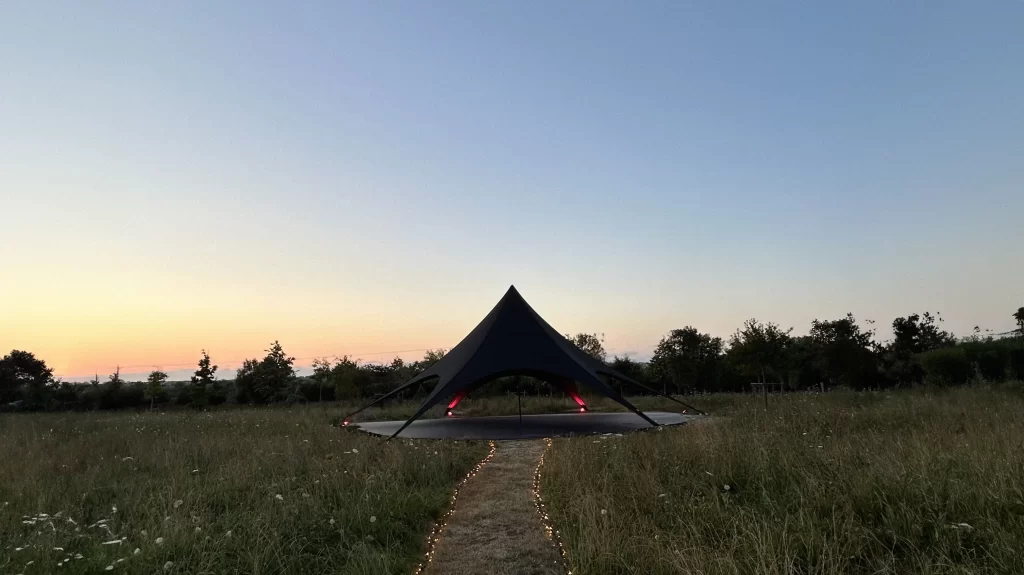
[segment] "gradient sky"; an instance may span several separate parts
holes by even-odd
[[[725,337],[750,316],[807,331],[811,320],[854,315],[875,321],[883,340],[894,316],[937,309],[958,336],[977,326],[1005,332],[1024,295],[1024,1],[946,2],[912,2],[339,2],[0,2],[0,240],[0,350],[33,350],[64,377],[193,364],[204,347],[227,372],[277,339],[297,358],[354,354],[366,360],[388,359],[395,351],[452,346],[480,320],[511,284],[559,331],[604,332],[608,351],[645,357],[668,330],[690,325]]]

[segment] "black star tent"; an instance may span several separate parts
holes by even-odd
[[[573,397],[585,412],[585,406],[575,391],[577,382],[614,400],[654,426],[658,425],[634,406],[604,380],[602,376],[639,387],[649,392],[664,396],[698,413],[702,412],[676,399],[633,380],[585,353],[548,324],[522,297],[512,285],[504,296],[480,323],[457,345],[433,366],[417,375],[387,394],[362,407],[344,419],[346,425],[352,416],[411,387],[434,379],[437,383],[412,417],[394,433],[393,438],[433,406],[440,402],[454,397],[449,410],[466,394],[483,384],[501,377],[519,375],[534,377],[561,389]]]

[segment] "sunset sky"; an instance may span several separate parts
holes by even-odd
[[[1013,328],[1012,314],[1024,300],[1024,1],[795,2],[440,2],[0,2],[0,351],[31,350],[68,380],[121,370],[141,374],[156,366],[180,374],[207,348],[225,376],[276,339],[305,366],[313,356],[354,355],[368,361],[420,357],[424,348],[453,347],[513,284],[552,325],[563,332],[603,332],[608,352],[645,358],[668,330],[689,325],[725,337],[750,316],[806,332],[813,318],[834,319],[848,312],[875,323],[883,340],[893,317],[937,309],[952,332],[964,336],[976,325],[999,332]]]

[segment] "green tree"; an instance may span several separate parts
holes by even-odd
[[[313,372],[311,378],[317,387],[317,396],[318,402],[323,402],[323,389],[331,384],[332,376],[332,367],[329,361],[325,358],[315,358],[312,364]]]
[[[597,334],[579,333],[574,336],[567,334],[564,336],[568,339],[577,347],[592,357],[604,363],[606,356],[606,352],[603,346],[604,334]]]
[[[296,380],[294,373],[294,357],[287,356],[279,342],[275,341],[267,351],[267,355],[261,360],[246,359],[236,376],[236,385],[240,402],[251,402],[259,404],[264,404],[280,401],[290,400],[298,398]]]
[[[920,315],[915,313],[905,317],[896,318],[892,324],[894,338],[881,348],[883,355],[885,376],[896,385],[922,383],[924,375],[924,371],[917,356],[930,350],[954,346],[957,341],[952,334],[941,329],[938,325],[942,320],[940,315],[926,312]]]
[[[45,407],[48,400],[53,382],[52,368],[47,367],[44,361],[36,358],[30,351],[13,350],[0,360],[0,403],[4,404],[24,399],[27,409],[37,409]]]
[[[762,323],[753,318],[744,322],[743,328],[737,330],[730,338],[728,354],[745,375],[756,378],[760,382],[767,382],[769,376],[775,377],[777,381],[782,379],[786,366],[790,363],[787,354],[792,340],[791,336],[792,328],[784,330],[772,322]]]
[[[1018,327],[1017,330],[1019,336],[1024,337],[1024,307],[1020,307],[1013,315]]]
[[[628,377],[642,383],[646,383],[648,379],[648,368],[647,364],[635,361],[630,358],[628,354],[625,354],[621,357],[616,355],[610,363],[611,368]]]
[[[148,375],[145,391],[145,398],[150,401],[150,410],[153,409],[156,399],[163,396],[164,391],[163,386],[168,378],[168,376],[165,372],[158,370],[154,370]]]
[[[338,399],[351,399],[360,396],[364,387],[368,382],[368,376],[360,370],[357,362],[351,359],[346,355],[336,361],[334,365],[331,369],[331,379],[335,387],[335,397]]]
[[[195,407],[204,407],[211,403],[211,396],[218,397],[220,396],[213,392],[221,390],[215,388],[215,376],[218,366],[212,364],[210,357],[206,350],[202,350],[202,354],[201,358],[198,362],[198,367],[191,378],[189,394],[191,400],[191,404]],[[217,403],[216,398],[212,403]]]
[[[724,347],[722,339],[699,331],[694,327],[688,326],[681,329],[672,330],[669,335],[661,339],[655,349],[649,365],[649,371],[653,379],[661,385],[666,393],[670,384],[677,393],[687,388],[702,390],[711,390],[717,387],[719,371],[719,365]]]
[[[447,354],[447,350],[443,348],[439,348],[435,350],[427,349],[419,366],[423,369],[428,369],[442,359]]]
[[[874,382],[877,374],[875,355],[873,351],[873,331],[861,329],[852,314],[848,313],[846,317],[831,321],[814,319],[810,332],[812,360],[814,365],[831,386],[843,385],[851,387],[864,387]]]
[[[119,366],[117,366],[114,372],[108,376],[108,380],[102,387],[100,398],[100,407],[103,409],[115,409],[121,407],[121,393],[125,383],[119,372]]]

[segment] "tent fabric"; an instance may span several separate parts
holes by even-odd
[[[418,383],[433,379],[437,380],[435,386],[414,414],[392,437],[396,436],[433,406],[461,391],[467,392],[487,382],[504,376],[523,375],[535,377],[559,387],[572,382],[578,382],[614,400],[654,426],[658,425],[634,406],[599,376],[604,376],[636,385],[657,393],[614,370],[581,350],[547,323],[522,297],[512,285],[499,302],[468,335],[439,361],[386,395],[363,407],[356,413]]]

